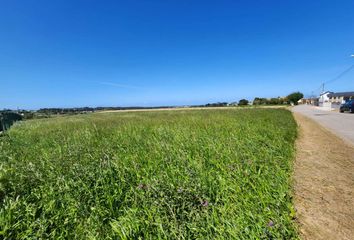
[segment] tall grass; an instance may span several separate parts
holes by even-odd
[[[15,125],[7,134],[0,139],[0,181],[0,237],[6,239],[48,238],[55,239],[257,239],[289,239],[297,237],[292,218],[294,212],[291,200],[290,176],[296,135],[296,125],[289,111],[282,109],[246,109],[242,110],[207,110],[118,113],[105,113],[30,121]]]

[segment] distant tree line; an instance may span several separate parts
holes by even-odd
[[[260,98],[258,97],[254,98],[253,103],[253,105],[285,105],[290,104],[292,103],[296,105],[299,99],[303,98],[303,94],[299,92],[294,92],[285,97],[269,98]]]
[[[170,108],[174,108],[174,106],[167,106],[147,107],[136,107],[132,106],[134,107],[90,107],[70,108],[42,108],[37,111],[37,113],[45,114],[49,115],[68,114],[76,114],[93,112],[98,111],[103,111],[122,110],[127,110],[146,109],[153,109]]]
[[[234,102],[230,103],[226,102],[222,102],[210,103],[202,105],[192,105],[188,107],[222,107],[233,106],[237,106],[248,105],[249,103],[249,101],[245,99],[242,99],[238,102]]]
[[[0,110],[0,114],[5,113],[14,112],[21,115],[23,119],[44,118],[50,117],[52,115],[59,115],[64,114],[68,115],[73,114],[81,114],[93,112],[98,111],[123,110],[148,109],[157,109],[172,108],[176,108],[176,106],[167,106],[145,107],[134,106],[132,107],[90,107],[68,108],[42,108],[36,111],[21,110],[13,111],[9,109]],[[299,99],[303,98],[303,94],[299,92],[294,92],[285,97],[269,98],[263,98],[257,97],[253,99],[252,105],[284,105],[292,103],[297,104]],[[223,102],[209,103],[202,105],[192,105],[186,107],[215,107],[238,106],[245,106],[251,104],[247,99],[242,99],[237,102],[227,103],[229,102]]]
[[[246,99],[241,99],[238,104],[240,106],[244,106],[249,104],[249,101]]]
[[[37,111],[37,113],[48,114],[46,115],[61,114],[72,114],[88,112],[92,112],[96,110],[96,108],[87,107],[83,107],[81,108],[42,108]]]
[[[279,105],[288,104],[288,100],[285,98],[277,97],[279,98],[262,98],[256,97],[253,101],[253,105]]]
[[[223,107],[228,106],[228,103],[226,102],[219,102],[215,103],[209,103],[203,106],[208,107]]]

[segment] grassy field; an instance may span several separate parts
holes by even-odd
[[[241,110],[202,110],[119,113],[103,113],[28,121],[17,124],[4,136],[0,138],[0,205],[0,239],[42,238],[89,239],[288,239],[297,238],[291,194],[291,184],[290,180],[296,134],[296,124],[290,112],[284,109],[245,109]]]

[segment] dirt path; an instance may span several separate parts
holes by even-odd
[[[300,134],[297,143],[297,156],[295,164],[294,180],[295,190],[295,205],[299,222],[300,232],[303,239],[354,239],[354,146],[349,143],[344,141],[322,127],[320,125],[298,113],[293,113],[300,127]]]

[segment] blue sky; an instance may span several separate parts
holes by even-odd
[[[127,1],[55,0],[7,0],[1,1],[0,16],[0,108],[18,108],[35,109],[45,107],[111,106],[147,106],[197,104],[221,101],[234,101],[244,98],[283,96],[293,91],[299,90],[306,94],[317,91],[321,83],[335,77],[354,63],[350,55],[354,53],[354,0],[330,1],[281,1],[221,0],[217,1],[169,0],[131,0]],[[326,89],[336,91],[354,91],[354,69],[337,81],[328,85]]]

